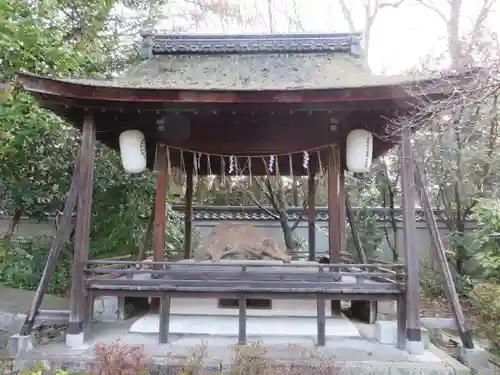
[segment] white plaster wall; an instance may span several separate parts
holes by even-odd
[[[238,316],[239,312],[238,308],[218,308],[218,299],[214,298],[174,298],[171,299],[171,313],[181,315],[207,315],[230,316]],[[278,299],[272,299],[272,309],[259,309],[247,308],[247,316],[260,316],[264,317],[275,316],[304,317],[316,317],[316,300],[300,300]],[[331,315],[331,307],[327,306],[325,312],[327,315]]]
[[[55,235],[55,228],[54,219],[50,218],[44,221],[39,221],[23,218],[20,223],[16,231],[15,235],[23,237],[28,237],[46,234]],[[275,221],[260,221],[234,221],[237,223],[244,223],[259,227],[271,237],[274,237],[277,241],[283,245],[283,237],[280,225]],[[425,222],[417,222],[417,232],[418,243],[422,258],[430,258],[431,250],[431,245],[430,236]],[[318,255],[326,253],[328,245],[328,228],[326,222],[317,222],[320,229],[316,228],[316,247]],[[202,236],[208,235],[220,221],[210,220],[198,220],[193,223]],[[307,242],[308,238],[308,222],[301,222],[295,231],[294,234],[302,238]],[[380,259],[391,261],[392,255],[388,243],[383,241],[379,255]],[[398,221],[397,242],[398,248],[402,249],[403,243],[403,238],[402,223]],[[4,233],[8,228],[10,222],[10,218],[0,217],[0,233]],[[439,222],[438,225],[444,242],[446,243],[449,232],[447,230],[443,222]],[[387,225],[389,237],[392,239],[393,235],[389,225]],[[472,229],[475,223],[468,223],[468,229]],[[400,254],[404,257],[404,253]]]

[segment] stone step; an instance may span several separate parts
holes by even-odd
[[[247,317],[247,336],[292,336],[315,337],[317,332],[317,321],[315,318],[303,317],[288,317],[279,316],[275,317]],[[237,316],[219,316],[213,315],[199,316],[177,315],[171,317],[169,331],[173,334],[198,335],[238,336],[238,323],[239,321]],[[360,334],[355,324],[344,317],[329,317],[326,322],[326,337],[360,337]],[[159,314],[148,314],[134,322],[129,331],[130,333],[159,334]]]

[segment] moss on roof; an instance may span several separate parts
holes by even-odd
[[[381,76],[373,75],[364,60],[345,53],[298,53],[276,54],[223,54],[191,55],[160,55],[144,61],[131,69],[124,75],[112,80],[82,79],[70,79],[74,83],[98,86],[139,88],[211,90],[280,90],[348,88],[409,83],[418,78],[414,76]]]

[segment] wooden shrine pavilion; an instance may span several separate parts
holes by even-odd
[[[245,299],[247,295],[272,295],[278,298],[285,294],[291,298],[318,298],[318,344],[324,344],[324,300],[357,299],[371,300],[394,299],[398,301],[399,346],[421,343],[420,317],[419,252],[415,236],[414,160],[410,141],[411,128],[394,129],[391,120],[410,111],[423,101],[444,99],[464,80],[463,76],[454,74],[423,78],[411,76],[378,76],[371,73],[364,60],[358,34],[222,35],[143,35],[142,53],[143,61],[122,76],[110,80],[57,78],[21,73],[20,78],[25,89],[35,96],[40,106],[50,110],[82,131],[81,149],[76,162],[74,178],[57,237],[33,306],[23,330],[25,334],[31,329],[57,256],[58,248],[75,206],[77,210],[76,236],[68,338],[70,345],[83,341],[83,334],[91,319],[92,300],[86,297],[105,294],[137,295],[161,298],[161,316],[168,316],[169,299],[172,294],[229,295],[240,298],[240,343],[245,341]],[[172,167],[179,169],[186,175],[186,216],[189,230],[192,203],[193,175],[309,175],[309,246],[315,247],[314,178],[319,172],[327,175],[329,207],[329,252],[331,265],[320,265],[338,273],[342,273],[341,254],[346,250],[344,190],[344,169],[366,172],[373,160],[396,145],[402,144],[401,160],[406,264],[391,283],[350,285],[336,282],[328,272],[309,280],[306,274],[299,287],[284,275],[265,286],[245,268],[222,281],[219,274],[208,280],[196,275],[196,263],[189,263],[183,272],[174,271],[164,259],[165,195]],[[153,270],[126,269],[122,273],[151,272],[157,277],[144,283],[128,278],[118,280],[106,277],[109,268],[97,278],[90,277],[90,266],[100,263],[88,259],[95,140],[97,140],[122,153],[125,170],[135,174],[152,167],[157,171],[154,254]],[[359,264],[357,277],[378,277],[374,264]],[[168,340],[168,318],[163,318],[160,329],[160,342]],[[190,254],[190,234],[186,238],[186,254]],[[237,284],[239,280],[245,280],[245,286]]]

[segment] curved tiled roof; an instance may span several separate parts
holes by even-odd
[[[213,221],[222,220],[245,221],[275,221],[276,219],[271,215],[267,213],[259,207],[255,206],[222,206],[200,205],[193,205],[193,220],[198,221]],[[389,213],[389,209],[378,207],[380,208],[367,209],[367,212],[372,212],[377,220],[386,220]],[[322,206],[316,208],[316,221],[325,223],[328,219],[328,207]],[[292,221],[299,219],[303,210],[298,207],[291,207],[288,211],[288,218]],[[173,210],[179,213],[183,213],[185,206],[181,203],[172,205]],[[422,209],[416,209],[416,215],[417,221],[425,221],[424,217],[424,213]],[[4,210],[0,210],[0,217],[5,218],[10,217],[12,213]],[[396,208],[396,220],[402,221],[402,211]],[[354,207],[353,211],[355,215],[364,208]],[[433,210],[438,216],[438,221],[440,216],[444,210]],[[306,211],[302,216],[303,221],[309,219]],[[47,213],[47,217],[55,216],[55,213]],[[266,207],[269,211],[273,212],[272,207]]]
[[[62,81],[85,86],[165,90],[223,90],[266,91],[320,89],[340,89],[413,84],[417,81],[439,77],[424,76],[420,74],[396,75],[377,75],[372,73],[362,52],[359,34],[273,34],[251,35],[219,35],[173,34],[171,35],[144,35],[142,50],[144,60],[123,75],[112,79],[62,79]]]
[[[272,221],[276,220],[273,216],[256,206],[217,206],[193,205],[193,220],[203,221],[220,220],[249,221]],[[389,214],[390,209],[380,208],[368,209],[375,216],[377,220],[385,220]],[[328,207],[316,207],[316,221],[328,221]],[[288,216],[289,220],[298,220],[301,216],[303,209],[294,207],[288,209]],[[416,215],[417,221],[424,221],[424,213],[422,209],[416,209]],[[395,215],[397,221],[402,221],[402,211],[397,209]],[[174,205],[173,209],[179,212],[183,212],[185,205]],[[355,215],[363,208],[354,207],[353,209]],[[307,211],[302,216],[305,221],[308,218]],[[435,210],[436,215],[442,213],[442,210]],[[273,212],[272,208],[268,207],[269,211]]]

